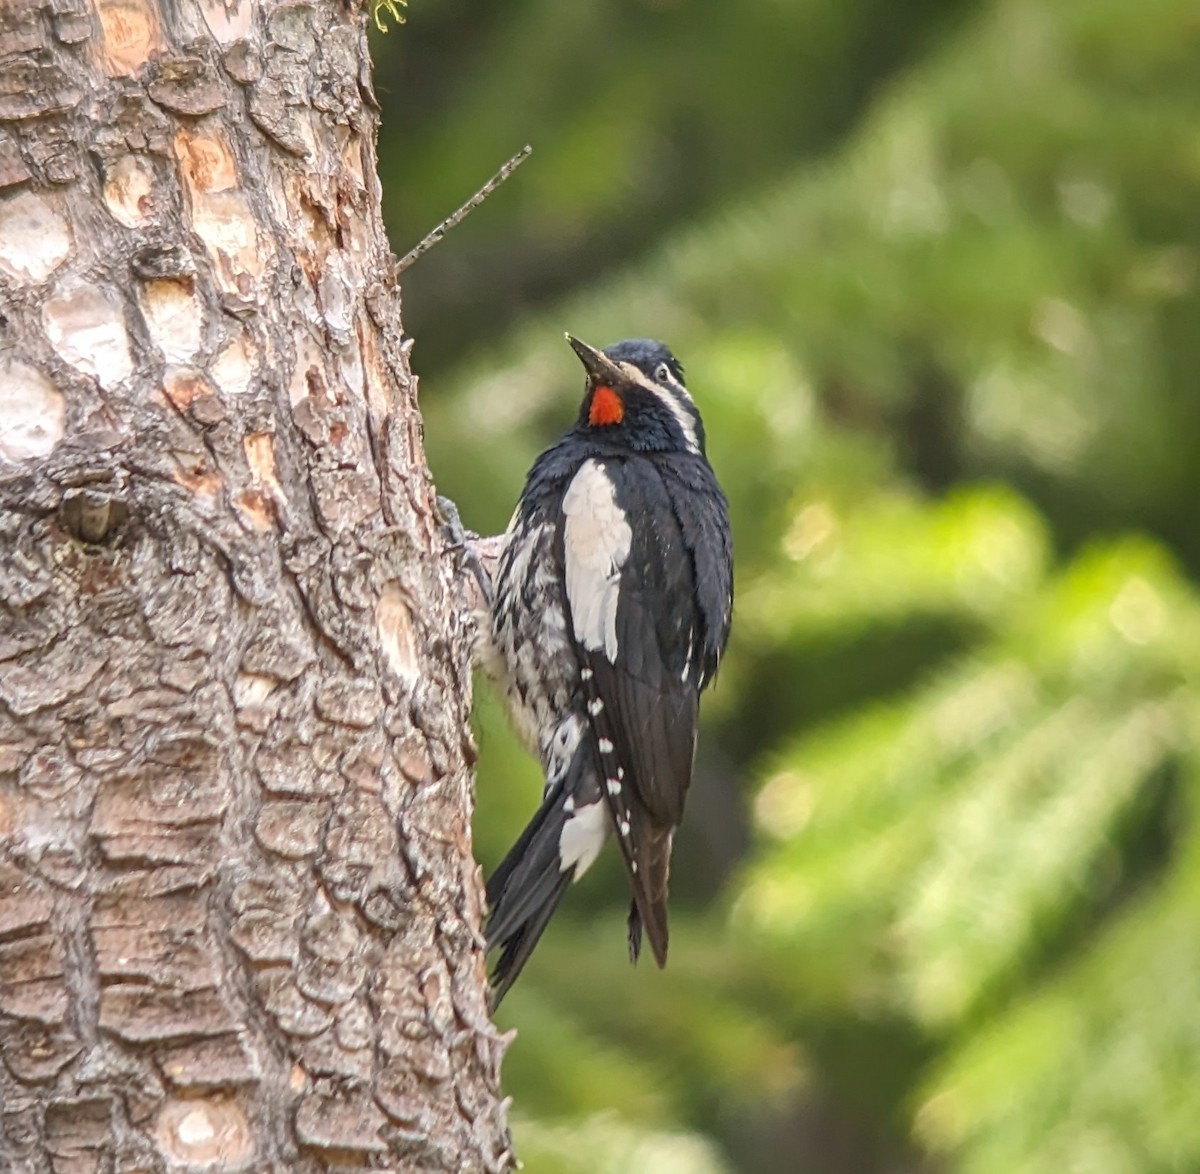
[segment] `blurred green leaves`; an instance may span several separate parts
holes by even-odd
[[[654,1171],[658,1174],[725,1174],[728,1169],[713,1145],[694,1135],[632,1128],[611,1114],[597,1114],[576,1127],[548,1126],[531,1122],[517,1125],[517,1131],[522,1138],[522,1153],[526,1168],[535,1169],[542,1174],[627,1174],[631,1171]]]
[[[519,1114],[514,1136],[532,1171],[623,1170],[1151,1174],[1200,1169],[1200,830],[1197,826],[1200,711],[1200,485],[1200,29],[1193,0],[1015,0],[993,5],[587,3],[565,7],[527,0],[472,23],[463,73],[403,151],[398,241],[418,237],[527,137],[539,152],[506,192],[411,273],[430,466],[472,527],[502,529],[534,454],[572,421],[582,380],[561,331],[601,344],[644,333],[665,338],[684,360],[733,514],[739,571],[733,644],[712,694],[673,886],[671,967],[663,974],[624,960],[624,887],[616,861],[604,859],[570,897],[501,1015],[521,1030],[505,1068]],[[535,805],[541,780],[482,688],[476,851],[494,866]],[[404,41],[420,48],[423,14],[413,11]],[[456,9],[430,0],[435,26]]]
[[[825,931],[845,937],[857,926],[863,955],[885,958],[891,973],[880,998],[899,1001],[905,1013],[936,1030],[970,1020],[983,1003],[1021,979],[1072,915],[1107,899],[1123,872],[1117,841],[1129,812],[1192,744],[1191,666],[1197,663],[1198,606],[1155,549],[1126,543],[1089,552],[1000,622],[972,651],[921,688],[801,734],[760,791],[755,810],[765,838],[777,842],[749,872],[741,906],[749,925],[781,942],[808,943]]]

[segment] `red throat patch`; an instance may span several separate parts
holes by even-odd
[[[622,422],[625,412],[624,403],[619,395],[608,384],[595,387],[589,411],[589,425],[594,426],[616,425]]]

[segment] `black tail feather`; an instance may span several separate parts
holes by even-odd
[[[496,1007],[521,972],[572,879],[573,871],[561,869],[560,841],[567,816],[563,809],[565,783],[564,779],[549,791],[535,816],[487,883],[487,898],[490,912],[484,931],[488,950],[498,946],[501,952],[492,972],[492,1008]]]
[[[629,872],[634,895],[628,915],[628,942],[631,963],[637,964],[644,934],[649,941],[656,963],[660,969],[666,966],[669,940],[667,905],[668,880],[673,831],[661,832],[647,827],[636,846],[638,868]]]
[[[570,882],[570,873],[560,872],[557,884],[542,904],[531,911],[528,917],[513,933],[503,940],[503,947],[491,975],[490,1008],[494,1011],[519,976],[556,909]]]
[[[628,917],[628,941],[630,961],[635,966],[639,960],[642,942],[643,930],[641,918],[636,899],[631,901]]]

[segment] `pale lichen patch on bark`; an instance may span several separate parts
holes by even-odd
[[[120,156],[109,163],[105,170],[103,197],[108,211],[118,223],[127,228],[139,228],[155,219],[160,211],[156,197],[156,175],[153,162],[145,154],[129,153]]]
[[[43,303],[42,318],[47,337],[60,358],[79,371],[96,379],[102,388],[108,391],[128,378],[133,370],[129,336],[126,326],[119,292],[111,287],[72,282],[61,285],[58,293]]]
[[[411,608],[405,592],[396,584],[390,584],[381,591],[376,610],[376,619],[381,645],[391,669],[409,689],[420,678],[420,667]]]
[[[234,696],[235,705],[239,710],[261,705],[278,686],[278,682],[271,676],[243,671],[239,673],[235,681]]]
[[[238,187],[238,173],[232,150],[226,138],[218,133],[202,134],[181,128],[175,135],[174,146],[185,185],[192,195],[212,194]]]
[[[234,699],[237,721],[240,726],[261,732],[265,731],[277,715],[283,700],[278,694],[279,681],[272,676],[248,672],[239,672],[234,683]]]
[[[202,344],[204,321],[204,309],[196,291],[194,279],[188,276],[148,280],[141,283],[139,302],[150,337],[168,362],[183,363],[195,357]]]
[[[238,175],[233,153],[225,137],[216,133],[200,134],[181,129],[174,137],[174,146],[190,207],[191,227],[203,243],[214,264],[214,275],[222,291],[248,303],[258,302],[263,297],[261,286],[274,253],[270,238],[258,232],[258,223],[245,193],[238,189]]]
[[[270,490],[274,494],[282,494],[275,457],[273,434],[267,432],[255,432],[246,436],[242,442],[249,467],[256,482]]]
[[[249,36],[253,27],[253,7],[249,0],[199,0],[198,6],[205,22],[216,41],[224,47]]]
[[[0,461],[15,463],[32,460],[50,454],[63,436],[66,419],[65,398],[42,372],[24,363],[10,361],[0,366]]]
[[[246,1113],[236,1100],[226,1097],[165,1100],[159,1110],[155,1125],[154,1134],[160,1152],[170,1165],[198,1170],[218,1170],[232,1174],[248,1167],[255,1155],[251,1126]]]
[[[230,190],[210,193],[194,192],[191,209],[191,227],[204,244],[213,264],[213,274],[221,291],[247,304],[258,304],[265,295],[261,286],[274,252],[269,237],[259,234],[256,221],[247,197],[239,191]]]
[[[97,7],[101,27],[102,37],[98,55],[101,68],[111,77],[136,75],[153,54],[163,50],[162,34],[154,8],[142,0],[99,0]]]
[[[238,324],[226,330],[232,336],[209,366],[209,374],[220,390],[229,396],[245,395],[250,389],[257,370],[258,352],[248,330]]]
[[[0,271],[19,285],[31,285],[43,282],[70,256],[72,237],[68,221],[56,205],[56,200],[48,194],[22,190],[0,201]]]
[[[234,503],[244,521],[256,530],[263,531],[273,528],[286,511],[286,500],[279,482],[274,449],[274,439],[271,433],[257,432],[243,438],[243,446],[252,482],[237,493]]]

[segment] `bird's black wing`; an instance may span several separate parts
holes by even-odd
[[[588,461],[567,490],[563,504],[563,554],[570,619],[587,696],[588,712],[613,821],[634,893],[630,948],[636,953],[643,926],[660,965],[665,963],[667,948],[666,896],[672,836],[681,818],[692,770],[700,689],[705,679],[705,618],[698,602],[695,556],[667,480],[652,457]]]
[[[703,692],[717,671],[729,637],[733,600],[733,550],[727,503],[709,464],[689,453],[665,454],[657,460],[657,466],[672,505],[684,545],[691,555],[695,581],[695,597],[699,623],[696,630],[699,669],[698,688]]]

